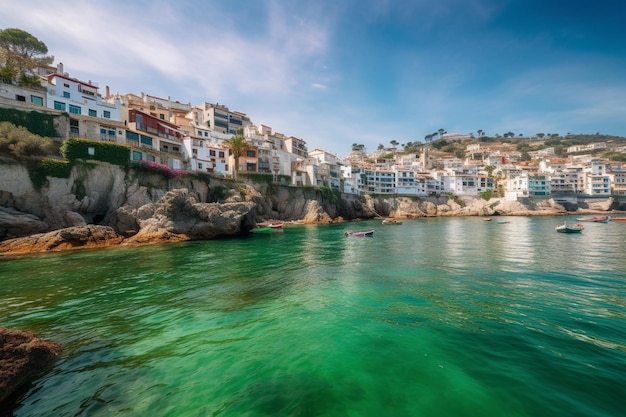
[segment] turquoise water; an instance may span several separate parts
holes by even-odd
[[[383,226],[377,221],[324,226],[293,226],[273,235],[169,245],[40,255],[0,260],[0,326],[30,331],[63,344],[65,352],[52,371],[40,379],[18,400],[12,416],[540,416],[623,416],[626,383],[626,224],[587,224],[582,235],[561,235],[553,230],[563,217],[510,217],[507,225],[475,218],[440,218],[405,221],[403,225]],[[346,230],[376,230],[373,238],[343,238],[342,233]]]

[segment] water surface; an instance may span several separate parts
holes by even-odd
[[[483,222],[480,218],[438,218],[405,221],[403,225],[385,226],[373,221],[324,226],[293,226],[273,235],[136,248],[124,248],[39,255],[0,260],[0,326],[34,331],[38,336],[60,342],[65,351],[52,371],[37,381],[19,400],[12,416],[605,416],[623,416],[626,377],[626,224],[588,224],[582,235],[560,235],[553,230],[563,217],[510,217],[510,223]],[[374,238],[343,238],[344,230],[375,230]]]

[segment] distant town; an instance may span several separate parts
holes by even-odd
[[[316,148],[309,150],[305,140],[283,134],[264,124],[255,125],[245,113],[229,109],[225,104],[204,102],[198,105],[145,94],[111,94],[108,86],[103,93],[96,82],[72,78],[60,63],[56,66],[43,66],[32,72],[38,82],[21,83],[3,79],[0,85],[0,108],[55,115],[56,140],[75,138],[112,142],[130,147],[131,160],[158,164],[174,170],[231,177],[237,164],[237,172],[269,175],[274,182],[294,186],[317,186],[348,194],[390,196],[429,196],[448,195],[489,198],[502,196],[513,201],[522,197],[557,197],[565,200],[579,196],[603,197],[626,195],[626,139],[610,137],[563,148],[558,134],[537,134],[532,137],[516,137],[513,132],[488,138],[482,130],[470,134],[448,133],[441,129],[420,141],[401,145],[393,139],[388,147],[382,145],[368,153],[364,145],[353,143],[350,154],[342,158],[327,150]],[[236,162],[228,143],[235,135],[242,135],[246,142],[245,151]],[[602,155],[614,156],[613,160]]]

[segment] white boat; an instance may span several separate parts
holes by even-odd
[[[384,219],[382,222],[383,225],[400,225],[402,224],[402,220],[390,219]]]
[[[579,233],[583,231],[584,230],[584,226],[583,225],[579,223],[574,225],[567,224],[567,222],[564,222],[564,224],[556,226],[555,230],[560,233]]]

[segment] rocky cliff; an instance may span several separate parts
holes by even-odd
[[[324,223],[381,217],[412,218],[439,216],[546,215],[562,213],[578,208],[564,207],[550,199],[537,202],[529,201],[525,204],[498,199],[464,199],[456,197],[380,197],[345,195],[314,187],[297,187],[234,181],[215,177],[189,175],[169,180],[160,175],[93,161],[80,163],[74,166],[68,178],[47,177],[47,182],[37,190],[33,185],[27,167],[8,159],[0,159],[0,253],[21,253],[123,244],[137,244],[204,239],[246,233],[258,223],[268,220],[290,221],[304,223]],[[616,205],[610,199],[596,204],[595,209],[608,211]]]

